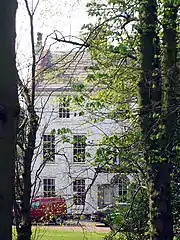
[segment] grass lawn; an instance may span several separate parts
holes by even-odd
[[[103,240],[105,236],[107,236],[108,233],[98,232],[90,232],[86,231],[82,232],[83,231],[64,230],[63,228],[59,228],[54,230],[46,228],[45,226],[44,228],[40,227],[42,228],[33,229],[33,231],[32,240]],[[116,236],[115,239],[120,240],[120,239],[123,240],[126,239],[121,236]],[[13,240],[16,240],[15,233],[15,229],[13,226]],[[180,240],[180,237],[174,237],[174,240]]]
[[[52,230],[45,228],[43,229],[37,229],[33,231],[33,233],[32,240],[102,240],[107,233],[88,232],[84,231],[86,232],[70,231],[69,231],[61,229],[56,230]],[[15,231],[13,228],[13,236],[14,236],[13,240],[15,240]]]

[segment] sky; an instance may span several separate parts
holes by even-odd
[[[44,33],[45,36],[54,30],[58,30],[62,32],[66,35],[72,34],[73,35],[77,35],[81,28],[83,24],[88,22],[88,16],[86,11],[86,7],[87,0],[68,0],[70,1],[64,0],[40,0],[34,16],[34,23],[35,31],[40,31]],[[27,35],[28,31],[29,23],[27,13],[24,2],[24,0],[19,0],[19,5],[17,13],[17,32],[18,36]],[[33,8],[36,6],[37,0],[29,0],[29,5],[31,9],[33,1]]]
[[[88,17],[86,6],[87,0],[29,0],[29,5],[30,9],[35,8],[37,1],[39,2],[34,15],[34,23],[35,43],[37,39],[37,32],[43,33],[43,41],[46,36],[56,30],[60,31],[64,36],[72,35],[75,36],[79,36],[82,25],[91,21]],[[25,5],[24,0],[19,0],[17,13],[16,18],[16,31],[17,35],[16,39],[18,62],[21,66],[20,68],[24,69],[30,57],[31,44],[30,43],[30,30],[29,19]],[[54,48],[60,48],[63,50],[69,49],[69,46],[57,44]],[[48,42],[47,40],[47,45],[50,45],[52,43],[52,39],[50,37]]]

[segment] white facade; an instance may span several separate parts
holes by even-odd
[[[79,116],[79,112],[70,107],[69,111],[65,117],[60,116],[60,107],[58,98],[64,96],[69,96],[71,97],[76,94],[70,86],[58,83],[52,84],[40,84],[37,88],[36,94],[37,98],[36,103],[36,109],[41,121],[40,127],[38,131],[36,147],[32,169],[32,183],[36,178],[38,185],[37,183],[36,190],[39,185],[38,191],[35,195],[45,195],[50,196],[51,193],[63,196],[66,199],[68,207],[68,212],[71,214],[81,213],[86,214],[90,214],[100,206],[106,205],[112,203],[119,196],[119,191],[118,184],[112,184],[114,173],[100,173],[96,177],[96,169],[92,166],[93,160],[93,156],[96,150],[96,144],[103,134],[109,135],[115,132],[119,132],[123,131],[123,126],[110,120],[106,120],[97,124],[93,124],[89,121],[90,117],[88,113],[82,116]],[[85,152],[90,154],[85,157],[85,161],[78,162],[74,160],[74,151],[75,146],[71,142],[74,136],[86,136],[86,141]],[[58,130],[64,129],[62,128],[67,128],[71,130],[72,134],[68,136],[72,139],[68,142],[63,143],[61,135],[58,134]],[[51,151],[54,158],[44,164],[44,148],[55,148]],[[74,196],[82,196],[84,191],[86,193],[85,206],[80,198]],[[48,135],[52,136],[52,131],[54,131],[53,137],[48,139]],[[42,143],[47,139],[53,142]],[[42,137],[46,134],[46,138]]]

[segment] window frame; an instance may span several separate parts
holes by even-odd
[[[107,206],[112,203],[112,198],[111,200],[112,194],[112,190],[111,185],[107,183],[108,184],[101,184],[97,185],[97,203],[99,208],[102,208]],[[108,198],[106,197],[108,195],[105,195],[106,192],[110,193],[109,194]],[[108,200],[106,199],[110,199]]]
[[[128,181],[125,179],[119,179],[117,183],[118,185],[118,194],[119,196],[122,200],[122,202],[127,202],[128,194]]]
[[[85,194],[86,186],[85,188],[86,180],[83,178],[79,179],[81,178],[77,179],[74,179],[73,182],[73,204],[76,206],[84,206],[85,204],[85,198],[86,198]]]
[[[117,196],[120,201],[120,202],[125,203],[128,201],[129,193],[128,189],[130,182],[129,178],[125,175],[118,175],[118,174],[113,177],[114,178],[112,182],[111,180],[111,184],[114,184],[114,191],[118,191],[116,193],[116,198]],[[115,190],[116,189],[118,190]]]
[[[75,134],[77,135],[73,135],[73,163],[85,163],[85,159],[86,145],[86,139],[87,139],[85,135],[86,134]],[[81,139],[79,142],[79,138]]]
[[[56,195],[55,180],[55,178],[43,178],[43,196],[46,197],[55,197]],[[45,183],[46,180],[46,185]]]
[[[71,98],[69,96],[65,96],[61,98],[60,97],[59,104],[59,118],[63,119],[68,118],[70,118],[70,104]]]
[[[47,162],[48,163],[54,163],[55,161],[55,134],[43,134],[43,161]],[[45,139],[46,138],[48,139]]]

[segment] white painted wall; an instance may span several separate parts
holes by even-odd
[[[72,205],[72,199],[73,195],[72,182],[75,178],[86,178],[86,189],[91,184],[94,177],[95,171],[91,165],[93,159],[93,155],[97,148],[89,143],[96,144],[103,134],[109,135],[116,132],[123,132],[123,127],[122,123],[118,124],[111,120],[107,120],[93,125],[90,121],[90,115],[86,114],[82,117],[78,116],[74,117],[74,112],[71,113],[70,118],[59,118],[59,105],[57,100],[59,96],[66,95],[72,96],[75,94],[70,87],[61,81],[61,83],[47,84],[43,85],[43,81],[37,88],[36,95],[36,110],[41,120],[41,121],[37,136],[36,147],[32,168],[32,182],[33,182],[38,171],[38,182],[44,178],[55,178],[55,186],[57,194],[60,194],[67,199],[68,209],[69,213],[80,213],[84,206],[76,206]],[[60,140],[58,135],[56,135],[56,152],[64,153],[66,157],[56,155],[54,163],[46,163],[41,172],[39,169],[43,162],[42,139],[42,135],[50,133],[53,129],[57,130],[63,128],[70,128],[73,134],[85,134],[87,138],[87,145],[86,150],[92,154],[92,159],[86,159],[86,163],[73,163],[73,146],[69,143],[62,143]],[[105,184],[110,184],[113,174],[100,173],[94,183],[88,192],[86,198],[86,203],[84,209],[84,213],[91,213],[97,208],[98,200],[97,195],[98,185]],[[80,63],[78,59],[78,67],[75,71],[75,77],[80,79],[81,82],[86,77],[87,73],[85,73],[84,66],[86,67],[91,65],[90,58],[86,57],[82,62],[80,57]],[[43,186],[41,185],[37,194],[42,195],[43,191]],[[106,198],[108,204],[108,196],[110,196],[107,189]],[[70,69],[74,67],[75,63]]]
[[[39,130],[37,136],[37,140],[36,144],[37,148],[35,152],[34,162],[32,172],[32,179],[34,179],[36,173],[39,167],[43,163],[42,144],[42,133],[49,134],[53,129],[57,130],[64,127],[70,129],[75,134],[85,134],[87,137],[87,143],[92,142],[96,143],[101,137],[105,133],[109,135],[116,131],[122,131],[122,127],[112,121],[107,120],[96,125],[92,125],[88,120],[87,116],[80,117],[78,116],[74,117],[74,113],[71,114],[70,118],[59,118],[58,112],[58,108],[57,97],[62,93],[60,92],[41,92],[41,96],[37,95],[36,108],[38,113],[41,118],[41,122]],[[65,154],[66,158],[60,155],[56,155],[55,162],[51,163],[46,163],[42,171],[39,175],[40,179],[47,178],[55,178],[56,192],[67,198],[68,209],[69,213],[80,213],[84,206],[77,206],[73,205],[72,199],[73,193],[72,184],[72,180],[76,178],[86,178],[86,188],[90,185],[94,176],[95,172],[90,163],[94,159],[89,159],[84,163],[73,163],[73,148],[72,144],[60,142],[56,144],[56,152],[61,151],[60,152]],[[92,213],[97,207],[97,191],[98,185],[103,184],[108,184],[113,176],[113,174],[101,173],[97,178],[93,185],[89,191],[86,197],[86,203],[84,209],[84,213]],[[85,150],[93,154],[96,150],[96,146],[87,146]],[[40,196],[43,192],[43,187],[41,186],[38,193]],[[58,134],[56,137],[56,142],[60,141]],[[52,95],[49,97],[50,93]]]

